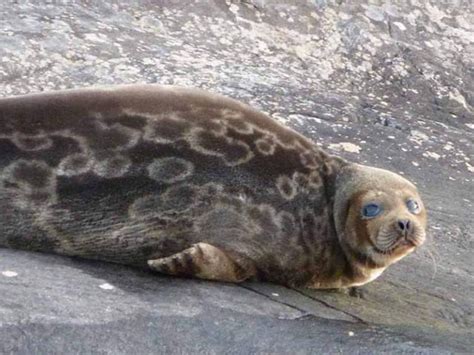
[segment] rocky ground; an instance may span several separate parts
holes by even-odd
[[[423,249],[397,264],[364,289],[363,299],[340,293],[289,289],[269,284],[232,285],[161,277],[120,266],[0,249],[0,353],[247,353],[303,353],[320,352],[367,353],[385,351],[405,353],[468,353],[474,350],[474,262],[472,257],[474,229],[474,13],[472,0],[432,1],[369,1],[320,0],[306,1],[143,0],[98,2],[80,1],[9,1],[0,3],[0,95],[5,96],[56,89],[127,83],[161,83],[199,87],[240,99],[262,110],[313,139],[325,149],[354,161],[397,171],[417,183],[430,211],[429,241]]]

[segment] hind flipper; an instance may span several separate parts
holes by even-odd
[[[203,279],[228,282],[240,282],[252,276],[253,273],[249,267],[243,267],[236,262],[225,252],[218,248],[206,243],[197,243],[189,248],[168,257],[152,260],[148,260],[148,265],[155,271],[166,274],[176,276],[195,277]]]

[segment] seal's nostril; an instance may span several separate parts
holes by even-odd
[[[408,220],[398,220],[398,226],[400,230],[405,232],[409,230],[410,228],[410,221]]]

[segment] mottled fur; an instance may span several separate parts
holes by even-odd
[[[362,249],[347,248],[346,238],[358,239],[348,231],[347,221],[350,202],[356,192],[374,188],[374,178],[360,173],[368,169],[327,154],[306,138],[247,106],[234,100],[196,90],[148,85],[116,88],[67,91],[0,99],[0,246],[49,252],[151,268],[164,273],[235,282],[253,278],[286,284],[314,287],[342,287],[367,282],[382,266]],[[385,188],[417,190],[405,180],[383,171],[376,176]],[[360,258],[374,261],[361,266]]]

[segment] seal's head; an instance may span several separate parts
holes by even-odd
[[[384,268],[410,253],[425,242],[426,210],[415,186],[404,178],[394,173],[380,169],[354,164],[352,164],[341,172],[337,178],[334,211],[336,229],[340,243],[349,259],[369,268]]]

